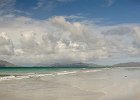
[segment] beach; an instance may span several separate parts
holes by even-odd
[[[0,100],[139,100],[140,98],[140,68],[138,67],[129,67],[121,68],[117,67],[119,68],[89,68],[88,69],[84,68],[74,69],[68,70],[70,69],[65,69],[49,71],[41,71],[33,73],[34,72],[33,70],[30,74],[29,71],[23,74],[23,71],[16,73],[16,71],[13,73],[9,71],[6,74],[10,73],[12,75],[8,76],[1,76],[0,79]]]

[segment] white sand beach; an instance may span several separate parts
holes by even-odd
[[[6,80],[0,81],[0,100],[140,100],[140,68],[132,68],[128,67],[130,68],[110,68],[112,69],[107,68],[103,68],[94,70],[92,69],[88,69],[78,70],[71,72],[66,71],[54,73],[54,75],[44,75],[37,77],[33,77],[20,79],[16,79]]]

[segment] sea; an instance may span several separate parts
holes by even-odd
[[[100,69],[97,67],[87,67],[89,68],[85,67],[0,67],[0,81],[4,80],[17,79],[22,77],[23,78],[37,77],[50,75],[54,76],[55,75],[61,75],[65,74],[64,75],[68,74],[77,73],[79,71],[90,69],[91,71],[91,69],[95,71],[98,71],[94,69],[98,69],[96,68]]]

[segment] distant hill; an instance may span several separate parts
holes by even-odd
[[[126,63],[121,63],[113,65],[112,67],[140,67],[140,62],[130,62]]]
[[[0,60],[0,67],[12,67],[17,66],[13,64],[3,60]]]
[[[93,64],[83,63],[74,63],[66,64],[54,63],[56,64],[46,65],[40,65],[38,66],[45,67],[100,67],[100,65]]]

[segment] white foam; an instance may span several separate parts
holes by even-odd
[[[14,75],[10,76],[0,77],[0,81],[8,80],[21,79],[34,78],[42,77],[47,76],[56,76],[53,74],[42,74],[30,73],[29,75],[29,73],[25,75],[18,75],[20,76],[16,75],[18,76],[12,76]]]
[[[28,75],[31,77],[38,77],[51,76],[55,76],[52,74],[36,74],[34,75]]]
[[[16,76],[15,79],[22,79],[31,78],[29,76]]]
[[[11,80],[15,78],[15,76],[6,76],[4,77],[0,77],[0,81],[5,80]]]
[[[96,72],[103,71],[101,70],[85,70],[81,72],[86,73]]]
[[[61,75],[72,74],[77,73],[77,71],[64,71],[62,72],[58,72],[57,75]]]

